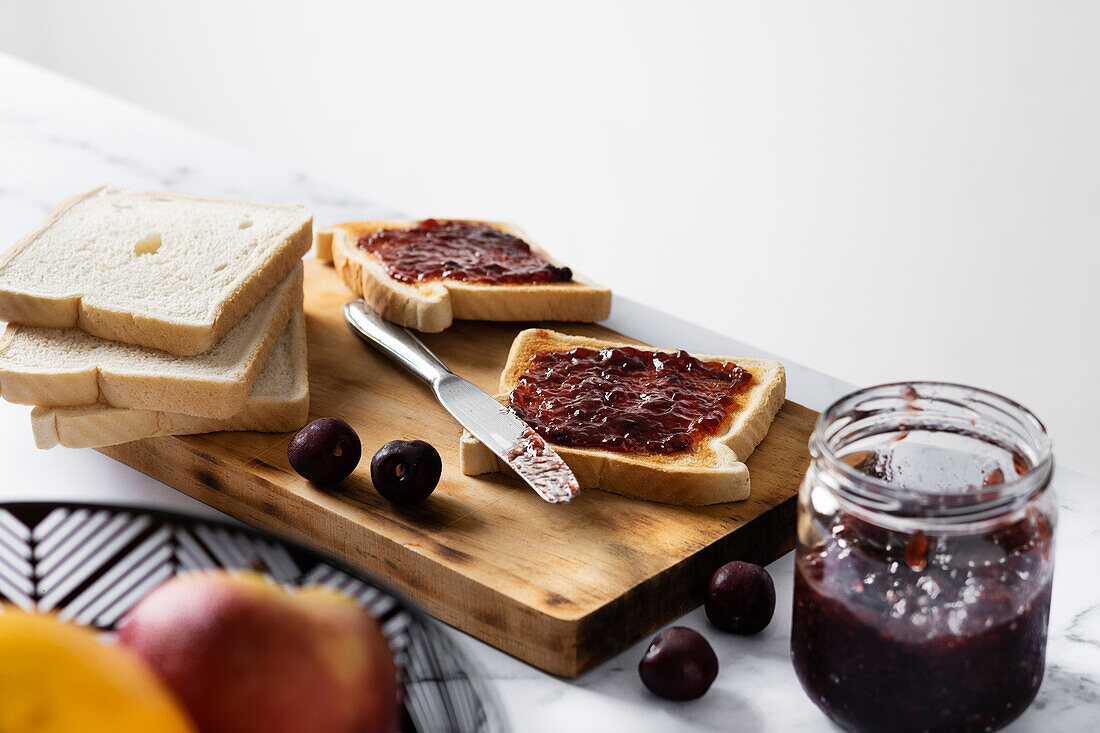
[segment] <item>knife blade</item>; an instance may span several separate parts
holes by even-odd
[[[409,330],[385,320],[362,300],[347,302],[343,309],[345,319],[356,334],[430,385],[438,401],[457,421],[507,465],[544,500],[554,504],[571,502],[579,493],[579,485],[572,471],[549,445],[509,409],[480,388],[452,372]]]

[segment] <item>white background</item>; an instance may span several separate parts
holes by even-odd
[[[1002,391],[1032,407],[1051,427],[1061,459],[1091,474],[1100,403],[1100,299],[1096,283],[1100,260],[1100,4],[1081,2],[516,3],[148,2],[1,1],[0,47],[413,215],[513,220],[560,258],[626,295],[859,384],[916,377],[950,379]]]

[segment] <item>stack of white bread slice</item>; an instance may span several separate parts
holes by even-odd
[[[232,201],[103,186],[67,200],[40,225],[0,258],[0,319],[9,323],[0,340],[0,396],[11,402],[34,405],[31,415],[35,441],[40,448],[105,446],[149,437],[231,430],[281,432],[299,429],[306,422],[309,402],[301,257],[311,248],[313,216],[302,207]]]

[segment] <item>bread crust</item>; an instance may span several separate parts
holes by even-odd
[[[180,436],[225,431],[286,432],[298,430],[306,423],[310,401],[307,393],[287,402],[263,405],[247,405],[238,414],[226,419],[211,418],[155,411],[111,408],[111,414],[79,414],[80,408],[50,408],[35,406],[31,413],[32,429],[36,446],[41,449],[49,449],[60,445],[69,448],[94,448],[129,442],[145,438],[172,435]]]
[[[297,329],[291,344],[290,360],[298,371],[296,391],[274,397],[250,394],[243,408],[233,416],[225,419],[202,417],[172,412],[109,407],[101,404],[54,408],[35,406],[31,413],[32,430],[37,448],[47,449],[60,445],[71,448],[92,448],[128,442],[149,437],[192,434],[222,431],[285,432],[300,429],[308,419],[309,397],[304,313],[297,312],[286,329]]]
[[[738,394],[717,434],[701,441],[690,451],[671,455],[624,453],[591,448],[553,447],[572,469],[583,489],[597,488],[633,498],[670,504],[697,506],[744,500],[750,495],[751,488],[748,468],[744,462],[766,434],[775,416],[785,401],[785,369],[773,360],[706,355],[693,355],[702,361],[735,362],[754,376],[747,390]],[[501,375],[499,401],[508,404],[510,394],[534,353],[567,350],[580,347],[597,349],[621,346],[637,346],[636,342],[614,342],[564,334],[545,329],[526,329],[516,336]],[[492,452],[465,431],[460,441],[460,462],[463,473],[472,475],[509,470]]]
[[[440,332],[449,327],[454,319],[497,321],[544,320],[594,322],[606,319],[610,313],[612,292],[575,273],[572,283],[520,284],[496,285],[443,280],[414,284],[404,283],[391,278],[376,258],[358,247],[356,243],[361,236],[383,229],[413,226],[417,221],[374,220],[348,223],[318,229],[314,238],[314,250],[319,259],[332,262],[348,287],[363,298],[386,319],[421,332]],[[478,221],[520,238],[532,245],[532,250],[555,264],[560,264],[538,247],[517,227],[504,223]]]
[[[278,250],[259,268],[247,273],[239,280],[233,293],[224,303],[211,321],[202,323],[147,317],[98,305],[92,295],[52,296],[23,292],[12,286],[0,286],[0,320],[27,326],[54,328],[77,328],[102,338],[154,348],[177,355],[190,356],[208,351],[290,271],[298,260],[309,251],[312,239],[312,215],[288,230]],[[0,271],[26,247],[48,229],[72,207],[109,187],[101,186],[65,200],[38,226],[0,256]],[[175,197],[203,201],[211,200],[205,197],[170,194]]]
[[[213,418],[230,418],[242,409],[253,386],[276,346],[292,314],[302,308],[304,269],[300,264],[287,278],[287,286],[273,307],[271,315],[262,325],[263,331],[255,340],[245,362],[244,376],[239,379],[202,379],[84,366],[67,371],[62,368],[0,367],[0,394],[9,402],[50,407],[92,404],[99,402],[115,407],[180,413]],[[16,327],[9,326],[0,339],[0,354],[4,351]]]

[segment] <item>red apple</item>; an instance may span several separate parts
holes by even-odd
[[[204,733],[269,733],[319,731],[334,733],[392,733],[398,725],[399,701],[397,677],[391,651],[377,623],[348,596],[329,589],[309,588],[289,593],[256,573],[207,573],[179,576],[156,589],[129,612],[118,631],[119,642],[145,660],[181,701]]]

